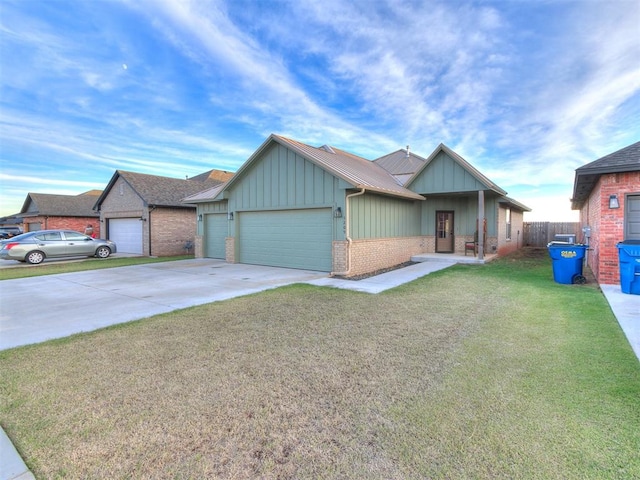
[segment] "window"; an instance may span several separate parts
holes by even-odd
[[[62,240],[60,232],[48,232],[46,233],[42,233],[34,236],[34,239],[35,238],[42,241],[58,241]]]
[[[506,213],[505,217],[506,231],[506,238],[507,240],[511,240],[511,212],[510,208],[507,208],[505,213]]]
[[[83,241],[87,239],[87,236],[78,232],[66,231],[65,232],[65,239],[69,241]]]

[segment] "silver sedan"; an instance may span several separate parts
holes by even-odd
[[[14,260],[36,264],[42,263],[45,258],[52,258],[86,256],[94,256],[100,258],[106,258],[117,251],[115,243],[109,240],[95,239],[76,231],[62,230],[41,230],[22,234],[0,242],[0,258],[6,260]]]

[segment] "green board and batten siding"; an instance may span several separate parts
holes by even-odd
[[[420,234],[420,202],[410,201],[380,195],[367,194],[354,197],[350,200],[350,236],[354,239],[386,238],[416,236]]]
[[[344,206],[344,190],[339,189],[340,180],[331,174],[281,145],[275,143],[243,175],[242,181],[235,184],[229,197],[229,211],[240,211],[297,208],[328,206]]]
[[[444,152],[439,152],[420,174],[408,187],[415,192],[426,195],[433,194],[449,194],[458,192],[469,192],[483,190],[487,190],[488,187]]]
[[[343,218],[334,218],[333,211],[336,207],[344,208],[344,193],[339,179],[294,152],[279,144],[272,144],[243,175],[242,180],[231,187],[229,197],[229,211],[234,213],[236,219],[230,233],[235,239],[236,257],[242,263],[269,265],[324,271],[332,271],[332,240],[344,238]]]
[[[423,235],[435,235],[435,222],[436,211],[453,211],[455,215],[454,227],[456,235],[469,235],[475,233],[478,204],[478,191],[485,191],[485,217],[487,221],[487,234],[496,235],[496,226],[498,212],[497,197],[487,186],[445,152],[441,151],[431,161],[411,184],[406,186],[412,190],[425,196],[427,200],[422,206],[421,222]]]
[[[469,195],[454,196],[450,197],[440,196],[428,196],[426,201],[423,205],[421,216],[422,230],[422,234],[427,235],[435,235],[436,211],[453,211],[455,215],[454,230],[454,235],[470,235],[475,233],[478,208],[478,204],[477,191]],[[487,235],[497,235],[495,224],[496,226],[498,211],[498,198],[493,194],[487,194],[485,197],[485,217],[487,221]]]

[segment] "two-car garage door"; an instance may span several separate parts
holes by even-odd
[[[237,234],[239,261],[243,263],[285,267],[324,271],[332,271],[332,220],[331,209],[321,209],[311,209],[251,212],[239,212],[236,217],[239,223]]]

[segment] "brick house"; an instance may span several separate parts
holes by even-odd
[[[22,218],[22,228],[24,232],[47,229],[65,229],[77,231],[84,233],[87,226],[91,225],[96,238],[102,238],[100,229],[99,216],[92,208],[97,198],[102,192],[98,190],[93,190],[77,195],[65,195],[34,193],[28,193],[21,210],[16,216]]]
[[[588,242],[587,261],[599,284],[620,284],[617,243],[626,240],[640,240],[640,141],[576,169],[572,202],[572,209],[580,211],[580,223],[583,228],[590,227],[590,237],[585,237]]]
[[[149,256],[169,256],[193,253],[193,247],[196,228],[195,206],[182,203],[184,197],[222,183],[231,177],[233,173],[217,170],[212,170],[188,179],[179,179],[117,170],[100,196],[94,202],[93,208],[97,211],[99,222],[109,239],[115,242],[119,253],[126,253]]]
[[[441,144],[425,159],[405,148],[371,161],[330,146],[314,147],[277,135],[271,135],[226,184],[200,192],[185,199],[186,203],[197,205],[196,256],[218,258],[233,262],[327,271],[335,275],[353,276],[400,264],[420,253],[464,253],[468,244],[478,240],[479,256],[489,253],[506,253],[519,248],[524,212],[530,209],[513,199],[459,155]]]

